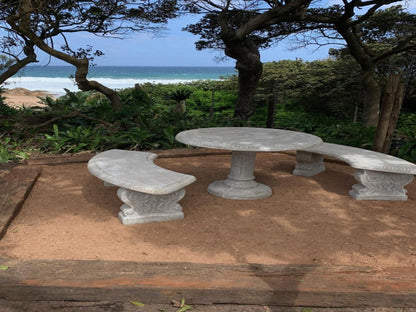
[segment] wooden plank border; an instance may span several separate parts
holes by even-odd
[[[268,265],[252,264],[230,265],[182,263],[143,263],[112,261],[69,261],[65,260],[23,261],[2,259],[0,265],[9,266],[7,270],[0,271],[0,298],[11,300],[25,300],[29,301],[44,300],[100,301],[104,299],[110,301],[138,300],[145,303],[166,303],[175,298],[186,298],[186,302],[192,304],[239,304],[322,307],[416,307],[416,268],[396,267],[379,269],[367,267],[335,266],[331,267],[302,265]]]

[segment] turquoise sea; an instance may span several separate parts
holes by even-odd
[[[99,81],[108,87],[118,89],[132,87],[138,83],[152,82],[153,83],[178,83],[199,80],[217,80],[223,77],[230,76],[236,73],[234,67],[185,67],[163,66],[96,66],[90,68],[88,78]],[[16,75],[8,80],[5,88],[25,88],[29,90],[43,90],[56,95],[61,95],[65,93],[64,88],[74,91],[78,89],[70,76],[75,74],[75,68],[71,66],[27,66]]]

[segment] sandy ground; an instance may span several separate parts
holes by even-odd
[[[8,105],[12,107],[23,107],[44,106],[39,98],[39,97],[54,96],[44,91],[30,91],[26,89],[20,88],[16,88],[12,89],[6,89],[3,95],[5,98],[4,102]]]
[[[14,257],[22,259],[82,259],[121,260],[147,262],[240,263],[340,265],[366,265],[374,267],[395,266],[416,266],[416,182],[407,185],[409,201],[357,201],[348,196],[348,191],[355,182],[352,175],[353,169],[338,162],[327,162],[327,171],[310,178],[291,175],[295,160],[294,156],[281,153],[257,153],[255,179],[272,187],[273,196],[265,199],[250,201],[228,200],[208,194],[206,190],[209,183],[224,178],[229,171],[230,155],[217,155],[158,159],[157,164],[163,167],[196,176],[197,181],[186,188],[186,196],[181,202],[185,216],[184,220],[124,226],[120,223],[117,216],[121,203],[117,197],[115,188],[104,187],[102,182],[88,172],[85,163],[50,166],[43,166],[41,175],[19,214],[0,243],[0,257]]]

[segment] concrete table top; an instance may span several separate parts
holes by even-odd
[[[319,137],[309,134],[287,130],[264,128],[238,127],[219,127],[215,128],[204,128],[189,130],[181,132],[176,135],[176,140],[182,143],[200,147],[229,150],[234,151],[274,151],[297,150],[308,148],[322,144],[323,142]]]
[[[240,199],[244,200],[265,198],[271,196],[272,192],[269,186],[254,181],[254,169],[256,152],[284,151],[289,150],[300,150],[317,146],[324,142],[318,137],[310,134],[286,130],[263,128],[239,127],[218,127],[216,128],[204,128],[189,130],[181,132],[176,135],[176,140],[182,143],[195,146],[207,148],[231,150],[232,152],[231,169],[227,179],[211,183],[208,188],[208,192],[214,195],[232,199]]]

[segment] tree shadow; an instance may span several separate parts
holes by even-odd
[[[300,285],[308,274],[316,269],[316,266],[306,265],[280,265],[268,266],[257,264],[249,264],[249,268],[251,273],[263,281],[271,290],[265,293],[267,294],[263,301],[265,305],[269,305],[268,311],[282,311],[281,306],[299,306],[299,298],[301,295]]]

